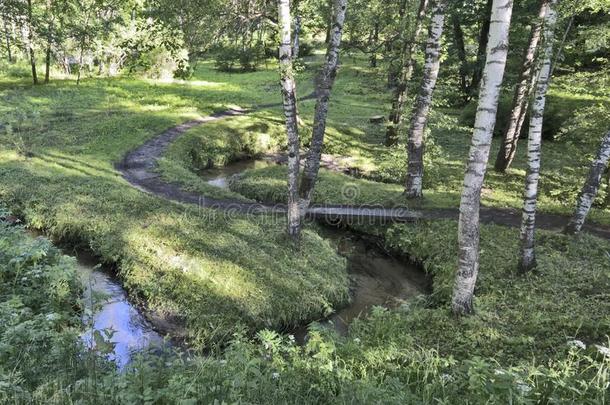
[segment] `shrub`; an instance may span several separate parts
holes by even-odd
[[[222,46],[216,49],[216,68],[221,71],[228,72],[250,72],[255,71],[259,60],[263,58],[265,54],[264,44],[262,42],[258,42],[253,45],[254,46],[248,47],[229,45]]]
[[[570,118],[571,110],[566,108],[559,100],[550,95],[547,98],[544,115],[544,123],[542,135],[543,139],[549,140],[553,140],[558,133],[565,122]],[[501,137],[508,123],[513,101],[512,94],[503,93],[499,100],[498,108],[494,130],[494,136]],[[460,118],[460,123],[473,128],[475,119],[477,106],[477,99],[475,99],[467,104],[462,111]],[[529,109],[525,117],[521,132],[521,137],[527,137],[529,126]]]

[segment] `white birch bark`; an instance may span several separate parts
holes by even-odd
[[[347,0],[334,0],[333,5],[333,19],[331,33],[326,55],[326,62],[319,77],[316,91],[317,99],[315,109],[312,137],[308,155],[301,179],[299,194],[301,199],[300,203],[302,207],[307,207],[311,200],[319,169],[322,150],[324,139],[329,102],[331,92],[336,76],[339,57],[339,53],[345,16],[347,5]]]
[[[594,201],[600,186],[601,180],[610,158],[610,130],[605,134],[596,157],[592,163],[588,177],[579,195],[576,208],[572,218],[564,231],[569,234],[575,234],[581,231],[583,225],[590,209]]]
[[[294,60],[298,59],[300,50],[300,39],[301,23],[301,19],[300,15],[297,14],[295,18],[294,27],[293,43],[292,52],[292,59]],[[298,9],[297,12],[298,14]]]
[[[459,261],[452,301],[452,310],[456,315],[473,313],[473,297],[479,266],[479,217],[481,190],[485,174],[496,117],[500,89],[503,78],[508,50],[508,37],[513,5],[512,0],[493,0],[489,39],[486,52],[487,56],[480,88],[477,111],[461,199],[458,229]]]
[[[507,168],[511,165],[515,155],[521,129],[528,103],[528,98],[534,86],[535,80],[535,59],[542,32],[548,9],[549,0],[541,0],[538,15],[532,26],[527,47],[524,54],[521,70],[518,82],[515,89],[512,106],[508,122],[504,131],[502,145],[498,153],[495,164],[495,170],[499,172],[505,172]]]
[[[299,154],[300,144],[297,121],[296,88],[293,73],[291,47],[291,31],[290,0],[278,0],[279,26],[280,41],[279,50],[279,65],[281,89],[288,141],[288,190],[287,213],[287,228],[289,236],[295,241],[299,240],[301,219],[298,203]]]
[[[398,142],[398,133],[402,122],[404,106],[407,99],[408,84],[411,79],[413,73],[414,65],[413,55],[415,51],[418,40],[422,30],[423,22],[426,12],[428,6],[429,0],[420,0],[418,12],[416,17],[415,26],[410,38],[404,38],[408,42],[405,47],[405,52],[398,85],[393,96],[392,108],[388,120],[389,122],[386,131],[386,146],[392,146]],[[409,17],[406,14],[402,17],[405,19]]]
[[[408,163],[406,179],[405,195],[409,198],[418,198],[422,196],[422,186],[423,180],[425,143],[424,137],[435,86],[438,76],[440,65],[441,37],[442,37],[445,17],[444,11],[445,7],[445,0],[436,0],[431,23],[426,44],[424,71],[420,91],[417,97],[409,130],[407,147],[408,157]]]
[[[538,186],[540,172],[543,119],[547,91],[550,81],[551,62],[553,54],[554,30],[557,19],[555,8],[558,0],[552,0],[548,2],[544,24],[544,48],[541,58],[542,62],[539,74],[531,110],[528,140],[528,165],[525,186],[520,237],[521,243],[521,258],[519,267],[522,272],[530,271],[536,264],[535,249],[535,226]]]

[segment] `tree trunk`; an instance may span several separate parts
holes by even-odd
[[[327,49],[326,58],[326,62],[317,81],[318,84],[316,90],[317,99],[315,108],[313,130],[310,148],[303,173],[301,179],[299,193],[302,207],[307,207],[311,200],[319,169],[322,149],[324,139],[329,100],[332,88],[336,77],[342,33],[347,5],[347,0],[334,0],[333,23],[333,29]]]
[[[31,0],[27,0],[28,24],[28,33],[27,37],[28,43],[28,50],[31,68],[33,82],[35,85],[38,84],[38,79],[37,75],[36,66],[35,55],[33,45],[33,26],[32,9],[32,5]]]
[[[78,70],[77,75],[76,85],[79,86],[83,67],[84,47],[84,41],[81,41],[79,59],[79,66]]]
[[[561,58],[563,50],[565,43],[573,25],[574,20],[576,15],[572,15],[569,20],[565,30],[561,41],[558,47],[554,58],[551,67],[551,76],[552,76],[556,66],[559,62],[560,57]]]
[[[606,171],[606,194],[604,202],[604,206],[607,208],[610,208],[610,168],[607,168]]]
[[[45,76],[44,83],[48,85],[50,78],[51,49],[53,40],[54,20],[51,7],[52,7],[52,0],[47,0],[48,25],[47,40],[47,46],[45,58]]]
[[[288,191],[287,214],[287,228],[288,234],[294,242],[298,243],[300,236],[301,217],[298,202],[298,180],[300,160],[299,156],[300,142],[297,121],[296,88],[293,73],[291,47],[291,33],[290,0],[278,0],[279,28],[280,32],[279,59],[279,66],[281,87],[288,142]]]
[[[531,112],[528,140],[528,165],[525,185],[520,238],[521,242],[521,259],[519,267],[521,272],[527,272],[536,266],[535,247],[534,241],[535,231],[535,220],[540,169],[542,133],[544,111],[546,100],[546,95],[550,81],[550,71],[553,52],[554,30],[557,18],[555,8],[557,0],[544,1],[544,9],[540,14],[544,15],[544,49],[542,57],[542,64],[540,70]]]
[[[10,35],[7,22],[6,23],[6,18],[5,16],[3,20],[5,37],[6,46],[7,50],[8,62],[11,63],[13,62],[12,57],[11,44],[10,39]]]
[[[292,49],[292,59],[294,60],[298,59],[299,55],[300,47],[300,37],[301,23],[301,19],[300,15],[297,14],[295,18],[294,29],[294,35]],[[297,12],[298,14],[298,9]]]
[[[610,157],[610,130],[605,135],[596,157],[592,163],[588,177],[579,195],[576,209],[572,217],[565,230],[566,234],[575,234],[580,232],[598,191],[600,186],[601,179],[606,168]]]
[[[50,78],[50,74],[51,54],[51,45],[49,42],[47,45],[45,60],[45,76],[44,83],[48,85]]]
[[[408,84],[411,78],[413,71],[413,54],[415,50],[418,39],[422,30],[423,21],[429,0],[420,0],[420,3],[416,19],[415,28],[411,33],[410,37],[405,39],[406,43],[405,53],[403,56],[403,64],[400,75],[398,84],[393,96],[392,108],[389,116],[385,142],[386,146],[390,146],[395,145],[398,141],[398,134],[402,119],[405,102],[407,98],[407,94]]]
[[[333,9],[333,0],[328,0],[327,2],[329,9],[328,18],[327,28],[326,26],[325,44],[329,44],[331,38],[332,30],[332,23],[333,15],[332,17]]]
[[[528,97],[532,90],[532,78],[534,71],[535,59],[542,32],[543,25],[550,0],[541,0],[537,19],[532,25],[530,33],[528,45],[524,54],[519,79],[515,89],[512,107],[506,127],[504,131],[502,144],[497,156],[494,167],[497,172],[505,172],[512,162],[514,158],[520,134],[521,126],[518,124],[523,121],[528,102]]]
[[[430,27],[426,46],[424,71],[420,91],[417,97],[409,130],[407,152],[408,150],[408,166],[407,170],[405,194],[407,198],[418,198],[422,196],[422,190],[424,163],[423,159],[425,146],[424,139],[424,134],[432,101],[433,94],[437,79],[440,65],[441,37],[443,32],[445,0],[436,0],[435,7]]]
[[[295,0],[293,4],[293,14],[295,15],[294,22],[294,28],[293,32],[291,56],[293,61],[297,60],[299,56],[300,48],[300,40],[301,22],[300,9],[299,11],[300,5],[300,0]]]
[[[460,82],[460,86],[461,90],[464,95],[465,101],[467,101],[469,94],[469,86],[467,76],[467,56],[466,52],[464,39],[464,35],[458,15],[454,14],[452,18],[454,39],[454,44],[456,48],[457,52],[458,59],[460,63],[459,70]]]
[[[478,48],[476,60],[470,87],[470,99],[478,89],[481,80],[483,69],[485,65],[486,50],[489,37],[493,0],[488,0],[486,4],[484,19],[481,24]]]
[[[459,261],[452,301],[452,310],[457,315],[473,313],[473,297],[479,266],[479,217],[481,190],[484,179],[496,117],[500,88],[502,83],[508,50],[508,36],[512,10],[512,0],[493,0],[493,4],[489,39],[487,47],[487,55],[479,95],[477,111],[461,199],[458,229]]]
[[[379,38],[379,22],[375,20],[372,33],[370,37],[370,43],[372,50],[369,61],[370,67],[375,68],[377,67],[377,49]]]

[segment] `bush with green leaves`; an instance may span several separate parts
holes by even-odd
[[[242,45],[224,45],[217,48],[214,53],[215,57],[216,68],[221,71],[226,72],[252,72],[256,70],[260,60],[265,59],[265,48],[264,43],[258,41],[253,44],[248,46]]]

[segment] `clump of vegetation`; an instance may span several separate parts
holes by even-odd
[[[10,402],[65,402],[122,403],[140,400],[165,403],[190,401],[199,402],[349,403],[379,401],[391,403],[442,401],[495,402],[570,402],[605,403],[609,384],[610,350],[600,334],[610,326],[597,318],[606,309],[591,305],[597,294],[585,280],[599,271],[607,243],[588,236],[582,241],[545,233],[545,273],[521,280],[508,276],[504,268],[494,269],[491,258],[500,253],[500,246],[485,246],[484,269],[491,274],[484,281],[479,300],[480,316],[463,322],[452,317],[444,305],[435,306],[425,297],[392,312],[378,307],[365,319],[359,319],[351,326],[349,336],[343,338],[318,325],[311,325],[307,344],[299,347],[291,336],[263,329],[252,338],[237,330],[224,351],[186,359],[172,353],[138,355],[122,373],[110,367],[94,352],[88,352],[80,343],[78,336],[83,327],[77,314],[80,289],[73,259],[62,255],[45,239],[26,236],[21,228],[0,223],[0,262],[5,270],[0,275],[0,318],[7,327],[0,334],[0,400]],[[438,241],[438,231],[456,226],[448,222],[397,226],[388,231],[388,241],[395,249],[406,249],[421,256],[427,270],[444,280],[451,236]],[[568,316],[551,294],[564,269],[554,266],[580,256],[585,250],[589,261],[575,264],[569,271],[572,282],[564,286],[562,297],[574,296]],[[512,241],[515,232],[487,226],[483,232],[497,234],[499,242]],[[528,290],[534,280],[543,299],[536,302]],[[491,308],[502,308],[503,315],[527,311],[529,317],[495,315]],[[597,274],[595,285],[606,290],[609,277]],[[575,333],[569,336],[560,334],[571,327]],[[567,259],[556,253],[568,251]]]
[[[80,320],[78,312],[81,287],[74,266],[74,260],[65,256],[46,239],[26,237],[22,228],[9,226],[3,219],[8,216],[8,211],[0,208],[0,325],[0,401],[8,401],[12,398],[22,398],[27,402],[28,394],[34,391],[37,387],[69,380],[76,380],[85,367],[84,359],[78,357],[81,353],[78,335],[80,331]]]

